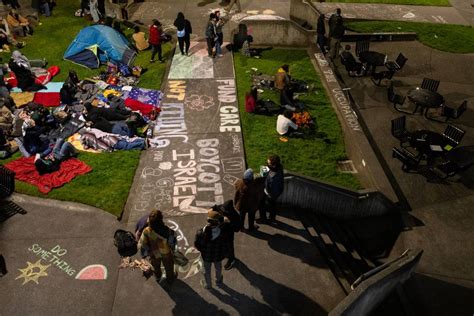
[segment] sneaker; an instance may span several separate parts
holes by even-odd
[[[207,285],[205,280],[201,279],[200,282],[201,286],[205,289],[211,289],[212,287]]]
[[[161,63],[164,63],[165,61],[166,60],[162,59],[158,61]]]
[[[224,265],[224,269],[227,270],[228,270],[232,269],[236,262],[236,259],[231,259],[233,260],[228,260],[226,264]]]
[[[154,63],[156,61],[154,60],[150,60],[150,63]]]
[[[223,57],[225,55],[221,54],[216,55],[219,57]]]

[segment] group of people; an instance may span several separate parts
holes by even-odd
[[[325,15],[321,14],[318,19],[316,28],[317,36],[317,43],[323,53],[327,52],[329,47],[330,56],[333,60],[339,55],[340,43],[344,35],[345,31],[344,21],[342,16],[341,9],[337,8],[335,13],[330,16],[328,21],[329,31],[329,41],[326,35],[326,30]]]
[[[270,155],[267,160],[267,166],[261,169],[263,173],[261,177],[255,177],[252,169],[247,169],[240,180],[236,181],[234,199],[226,201],[223,205],[216,205],[209,209],[205,226],[197,231],[194,244],[195,248],[200,251],[203,262],[203,278],[200,284],[206,289],[212,289],[211,268],[214,264],[216,278],[214,283],[218,286],[223,285],[222,261],[227,258],[227,262],[224,266],[224,270],[230,270],[237,263],[234,248],[234,233],[241,231],[254,231],[260,227],[254,223],[256,211],[260,210],[259,222],[275,221],[277,212],[276,201],[283,191],[284,187],[284,175],[280,157],[276,155]],[[173,253],[176,248],[176,237],[173,230],[164,224],[163,215],[160,210],[155,210],[140,219],[135,228],[135,237],[138,242],[138,247],[143,258],[148,257],[153,269],[156,279],[159,283],[162,277],[161,264],[163,264],[166,275],[166,281],[169,286],[178,277],[174,269]],[[248,226],[245,230],[245,222],[248,214]]]
[[[207,44],[208,52],[208,56],[212,58],[219,57],[223,56],[222,52],[223,36],[223,31],[222,29],[227,20],[222,18],[220,11],[217,10],[213,13],[211,13],[209,19],[205,32],[205,36]]]

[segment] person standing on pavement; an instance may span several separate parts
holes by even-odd
[[[240,212],[241,224],[241,228],[244,229],[245,225],[245,218],[248,213],[248,231],[252,231],[259,228],[258,225],[255,225],[255,213],[258,208],[260,200],[256,184],[254,180],[254,174],[252,169],[248,169],[243,173],[243,178],[236,181],[234,185],[235,191],[234,197],[234,201],[235,209]]]
[[[162,57],[161,36],[162,31],[161,27],[161,23],[157,20],[153,18],[153,23],[149,28],[149,38],[148,40],[152,48],[151,58],[150,63],[156,62],[155,61],[155,57],[158,52],[158,58],[160,62],[161,63],[165,62],[164,61]]]
[[[237,6],[237,8],[236,13],[240,13],[241,11],[241,7],[240,0],[230,0],[229,3],[229,5],[224,9],[228,12],[232,11],[231,10],[235,3]]]
[[[345,30],[343,18],[341,14],[341,9],[337,8],[335,13],[330,16],[329,21],[329,26],[330,48],[330,55],[333,60],[339,55],[340,42],[343,37]]]
[[[326,35],[325,18],[324,14],[320,14],[319,18],[318,18],[316,27],[317,37],[317,44],[321,50],[323,54],[326,54],[326,50],[327,40]]]
[[[222,57],[222,49],[221,47],[223,43],[223,31],[222,29],[224,25],[227,21],[225,19],[221,18],[221,14],[219,10],[217,10],[216,12],[215,10],[216,20],[215,29],[217,37],[217,40],[215,45],[216,49],[216,54],[218,57]]]
[[[192,28],[191,23],[187,20],[182,12],[179,12],[175,21],[174,20],[174,25],[177,29],[177,36],[180,50],[182,55],[184,55],[188,56],[189,49],[190,45],[190,34],[192,34]]]
[[[283,167],[281,163],[279,155],[270,155],[267,160],[267,167],[270,169],[265,179],[265,185],[264,189],[265,197],[263,203],[264,203],[260,210],[260,220],[263,221],[267,220],[267,212],[269,213],[269,217],[271,221],[275,221],[276,217],[276,201],[283,191],[284,189],[284,178]]]
[[[166,275],[166,282],[170,285],[176,278],[176,274],[174,271],[174,267],[173,250],[176,245],[176,238],[173,230],[164,224],[162,212],[158,210],[153,210],[148,219],[148,225],[142,232],[138,246],[143,257],[150,256],[150,262],[154,269],[155,277],[158,283],[160,280],[162,275],[161,266],[162,262],[164,266]]]
[[[222,264],[222,260],[228,256],[229,252],[229,239],[223,226],[224,224],[224,217],[222,214],[211,209],[208,212],[207,224],[204,228],[200,229],[196,235],[195,246],[201,253],[204,265],[203,275],[204,273],[204,279],[200,281],[201,286],[206,289],[212,289],[211,276],[211,267],[213,263],[215,268],[216,284],[218,286],[223,286]]]
[[[235,252],[234,247],[234,233],[241,231],[241,219],[239,214],[234,207],[233,200],[228,200],[221,205],[214,205],[212,209],[218,212],[224,216],[224,222],[222,228],[228,237],[229,245],[229,252],[227,256],[228,260],[224,266],[224,270],[229,270],[233,267],[236,262]]]
[[[207,43],[208,51],[208,56],[212,58],[216,57],[215,56],[213,52],[213,48],[214,48],[217,37],[215,25],[216,25],[216,17],[214,13],[211,13],[210,16],[208,23],[206,27],[205,35]]]

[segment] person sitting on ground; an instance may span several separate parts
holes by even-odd
[[[62,104],[71,105],[76,102],[78,101],[76,94],[80,91],[82,91],[81,84],[80,86],[80,81],[77,74],[74,70],[71,70],[60,91],[60,96],[61,102]]]
[[[33,29],[28,20],[24,17],[17,13],[15,9],[11,9],[7,16],[7,22],[12,32],[17,36],[23,37],[28,35],[32,35],[33,33]]]
[[[351,50],[351,46],[349,45],[345,45],[345,49],[344,51],[340,53],[341,61],[341,62],[345,67],[349,75],[360,75],[362,68],[362,63],[356,61],[355,57],[353,55],[350,50]]]
[[[76,152],[74,147],[71,143],[63,141],[65,139],[58,139],[53,147],[49,147],[47,150],[40,154],[36,154],[35,159],[35,165],[36,169],[40,175],[51,173],[60,169],[61,162],[67,160],[68,158],[76,156]]]
[[[285,64],[280,67],[275,75],[275,80],[274,87],[279,90],[282,91],[290,84],[289,65]]]
[[[17,50],[12,53],[10,61],[8,65],[12,72],[14,72],[16,78],[18,83],[17,86],[24,91],[37,91],[45,88],[43,85],[36,83],[34,74],[32,72],[32,63],[36,64],[39,62],[44,62],[44,60],[40,61],[31,61],[22,54]]]
[[[134,28],[134,32],[132,36],[133,39],[135,43],[135,46],[138,51],[142,51],[147,49],[151,46],[145,36],[145,33],[141,31],[139,26],[135,26]]]
[[[258,59],[260,58],[263,51],[270,50],[272,49],[272,47],[262,48],[251,48],[251,44],[249,44],[253,42],[253,37],[250,35],[248,35],[246,40],[243,42],[241,50],[241,54],[244,56],[249,57],[253,57]]]
[[[277,132],[281,135],[284,136],[291,136],[298,128],[298,127],[291,119],[293,116],[293,112],[287,109],[288,110],[285,110],[283,114],[278,115],[276,127]]]
[[[256,107],[258,98],[258,92],[256,87],[252,87],[251,91],[246,93],[245,98],[245,111],[249,113],[253,113],[256,111]]]

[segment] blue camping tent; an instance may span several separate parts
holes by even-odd
[[[124,63],[130,66],[132,63],[136,53],[133,49],[129,47],[129,42],[124,36],[109,26],[101,25],[94,25],[82,29],[70,45],[66,51],[63,58],[84,66],[91,68],[98,68],[100,64],[109,61]]]

